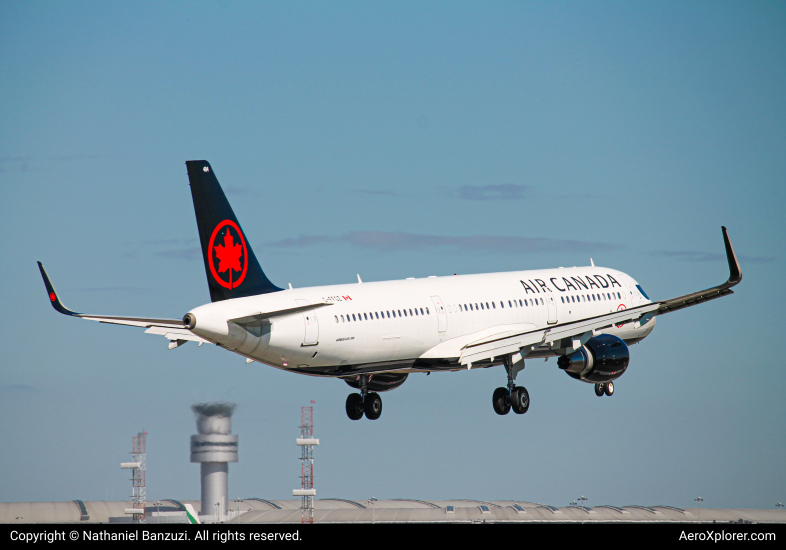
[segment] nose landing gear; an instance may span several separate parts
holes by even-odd
[[[358,420],[363,417],[364,413],[368,419],[373,420],[380,418],[382,411],[382,400],[378,393],[372,392],[368,392],[368,384],[369,374],[360,375],[361,389],[361,393],[354,393],[349,395],[346,402],[346,408],[347,416],[352,420]]]
[[[505,356],[503,360],[507,375],[508,380],[507,387],[501,387],[496,389],[493,394],[493,407],[495,412],[500,415],[506,415],[512,409],[515,414],[523,414],[527,412],[529,407],[530,401],[528,391],[523,387],[515,386],[515,379],[518,372],[524,368],[523,359],[520,367],[516,368],[513,365],[511,356]]]

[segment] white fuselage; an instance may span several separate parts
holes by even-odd
[[[417,359],[419,371],[463,368],[455,362],[465,345],[484,337],[508,330],[533,330],[597,316],[650,302],[636,288],[636,281],[620,271],[593,266],[588,267],[425,278],[292,289],[251,297],[232,299],[201,306],[190,311],[198,319],[192,333],[250,359],[276,367],[311,374],[334,376],[349,375],[354,367],[369,372],[408,370]],[[304,312],[275,316],[255,326],[239,325],[228,321],[246,316],[324,302],[331,304]],[[654,321],[642,326],[636,323],[604,330],[630,343],[645,338],[654,327]],[[527,357],[555,356],[554,350],[542,346],[528,353]],[[429,363],[430,359],[441,359],[442,365]]]

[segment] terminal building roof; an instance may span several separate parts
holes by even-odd
[[[558,506],[522,501],[487,501],[464,499],[444,500],[393,499],[372,501],[360,499],[324,498],[314,500],[314,523],[451,523],[564,522],[678,522],[727,523],[731,522],[786,523],[786,509],[742,509],[698,508],[683,509],[666,505],[632,505]],[[132,506],[131,501],[87,501],[76,500],[64,502],[26,502],[0,503],[0,523],[105,523],[130,519],[124,511]],[[295,499],[283,500],[249,498],[229,502],[227,523],[301,523],[301,501]],[[188,500],[163,499],[159,501],[147,501],[147,522],[167,522],[184,509],[183,504],[187,502],[200,512],[200,501]]]

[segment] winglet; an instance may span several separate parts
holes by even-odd
[[[742,278],[742,272],[736,255],[730,241],[726,227],[722,225],[722,230],[730,273],[729,279],[726,284],[729,286],[733,286],[739,283]]]
[[[73,316],[81,315],[65,307],[61,301],[44,267],[40,261],[38,261],[38,266],[45,284],[49,299],[55,310],[63,314]]]

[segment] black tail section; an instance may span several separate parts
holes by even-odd
[[[213,302],[234,298],[263,294],[282,290],[268,279],[261,268],[209,163],[203,160],[186,162],[210,293]]]

